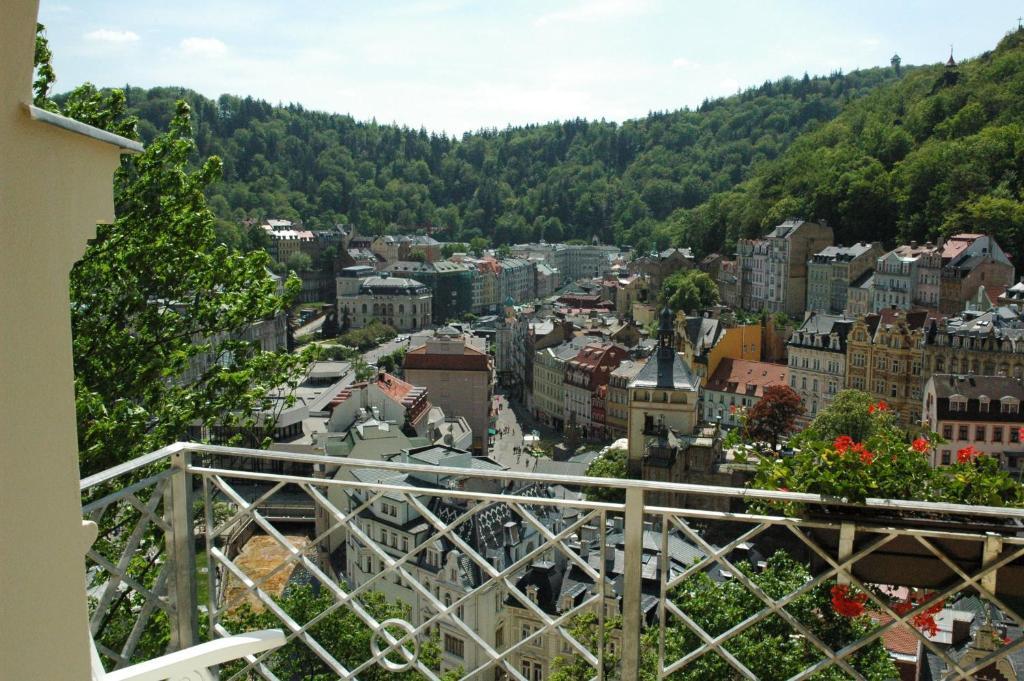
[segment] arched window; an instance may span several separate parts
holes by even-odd
[[[364,313],[364,315],[367,311],[367,304],[365,303],[363,303],[361,307],[362,309],[362,313]]]
[[[399,314],[404,314],[404,304],[399,304]]]

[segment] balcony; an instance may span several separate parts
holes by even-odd
[[[986,678],[989,670],[1021,665],[1024,649],[1019,599],[1024,593],[1024,511],[870,499],[862,506],[831,502],[814,495],[705,486],[532,474],[476,466],[440,467],[179,443],[81,481],[83,517],[98,522],[101,535],[87,557],[92,632],[108,670],[218,636],[275,625],[286,632],[288,644],[220,670],[220,679],[506,678],[535,681],[566,670],[572,678],[822,678],[885,678],[864,670],[864,658],[884,641],[893,664],[931,666],[933,678]],[[910,625],[929,603],[899,609],[867,588],[867,583],[928,589],[931,599],[952,605],[933,634]],[[852,629],[830,610],[827,592],[836,583],[865,590],[869,624]],[[747,503],[802,503],[821,512],[797,517],[745,510]],[[758,645],[785,646],[790,666],[782,676],[765,671],[776,659]],[[778,550],[796,562],[785,580],[766,580]],[[652,499],[686,498],[687,507],[653,505]],[[582,499],[575,491],[596,491],[601,501]],[[729,601],[718,609],[706,596]]]

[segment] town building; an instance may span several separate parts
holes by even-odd
[[[561,285],[561,281],[560,272],[555,268],[543,262],[534,262],[536,298],[541,299],[547,298],[553,295]]]
[[[528,315],[516,308],[513,300],[510,296],[506,301],[503,312],[499,317],[495,326],[495,341],[494,356],[495,370],[498,383],[509,390],[510,394],[518,401],[523,401],[526,386],[525,382],[529,336],[531,323]]]
[[[643,275],[649,280],[650,288],[655,291],[660,291],[665,280],[673,274],[695,268],[696,264],[693,252],[688,248],[669,248],[659,252],[654,252],[634,259],[629,265],[630,272],[637,275]]]
[[[883,254],[884,250],[879,242],[869,243],[862,242],[849,246],[829,246],[814,254],[807,263],[807,298],[806,309],[813,311],[840,314],[848,310],[848,293],[851,286],[866,271],[874,267],[877,258]]]
[[[1015,378],[1024,378],[1024,321],[1019,310],[1009,306],[999,306],[984,312],[966,311],[956,317],[933,319],[928,322],[924,339],[924,349],[922,365],[923,375],[950,373],[998,376],[1003,375]]]
[[[523,401],[528,411],[533,414],[534,370],[534,363],[537,351],[558,345],[574,337],[574,325],[569,321],[548,317],[539,319],[530,319],[528,323],[528,330],[525,342],[524,363],[521,368],[514,364],[515,370],[522,370],[522,375],[515,378],[523,385]]]
[[[847,291],[846,315],[855,318],[871,313],[873,309],[874,268],[870,267],[849,284]]]
[[[885,308],[909,309],[916,306],[937,311],[939,307],[942,260],[940,249],[930,242],[919,245],[915,240],[908,245],[902,245],[877,258],[875,266],[875,272],[872,284],[872,311],[876,312]]]
[[[561,274],[563,284],[582,278],[598,278],[603,277],[611,272],[611,261],[619,252],[616,246],[557,244],[554,248],[553,258],[555,266]]]
[[[554,346],[535,351],[533,370],[533,393],[534,416],[544,425],[559,431],[564,430],[566,425],[564,380],[566,362],[575,357],[579,352],[591,339],[584,337],[576,337]]]
[[[1019,472],[1023,470],[1024,445],[1020,438],[1020,431],[1024,426],[1024,413],[1020,407],[1024,397],[1024,383],[1021,379],[1005,376],[936,373],[925,382],[922,404],[923,419],[930,430],[939,434],[945,441],[932,449],[931,453],[933,466],[947,465],[957,462],[957,451],[970,446],[977,452],[994,457],[1008,470]]]
[[[535,264],[529,261],[516,258],[505,258],[499,261],[499,295],[502,302],[510,298],[516,303],[532,301],[536,298]]]
[[[348,430],[361,418],[369,417],[394,424],[404,432],[422,437],[429,436],[428,419],[431,405],[425,388],[415,386],[395,376],[381,371],[370,380],[358,382],[345,387],[331,400],[328,406],[330,413],[327,426],[328,432],[343,432]]]
[[[846,387],[867,392],[877,401],[884,401],[895,414],[903,427],[919,423],[921,418],[920,408],[923,383],[922,368],[924,336],[928,312],[921,310],[908,312],[890,308],[858,318],[854,321],[847,336]]]
[[[742,308],[742,301],[740,295],[740,272],[737,260],[725,260],[723,259],[720,264],[716,280],[718,286],[720,303],[724,306],[734,309]]]
[[[316,238],[312,232],[308,230],[284,228],[274,228],[269,223],[262,226],[267,232],[269,239],[269,253],[272,259],[280,263],[287,263],[296,253],[304,253],[312,258],[317,254],[317,243]],[[288,221],[267,221],[275,223]]]
[[[409,350],[404,360],[404,377],[409,383],[426,388],[429,392],[432,403],[442,408],[446,414],[465,417],[473,432],[473,450],[483,456],[487,455],[492,389],[492,367],[489,356],[467,342],[463,334],[454,329],[448,328],[437,331],[435,336],[426,340],[424,344]]]
[[[609,376],[606,405],[606,425],[610,439],[615,440],[628,436],[629,402],[629,385],[643,367],[647,360],[647,358],[634,360],[624,360]]]
[[[628,457],[631,476],[638,477],[642,474],[648,439],[668,429],[687,435],[694,434],[698,421],[698,397],[701,383],[675,350],[674,343],[673,314],[666,308],[660,313],[657,346],[655,353],[629,383],[628,424],[627,428],[629,445]]]
[[[726,357],[720,361],[716,369],[706,382],[700,396],[700,412],[703,421],[729,427],[739,426],[743,412],[747,411],[760,401],[766,388],[775,385],[788,385],[788,367],[784,365]]]
[[[944,315],[956,315],[964,309],[964,302],[973,297],[981,286],[991,291],[1001,291],[1013,285],[1015,278],[1015,268],[1001,248],[990,235],[962,233],[951,236],[942,243],[942,266],[940,288],[940,312]]]
[[[787,344],[789,357],[788,361],[790,386],[801,396],[805,411],[800,420],[804,424],[830,405],[836,394],[844,388],[846,367],[847,336],[854,320],[849,318],[821,313],[809,312],[804,322],[794,333]]]
[[[429,262],[409,261],[397,261],[386,266],[385,270],[395,276],[413,278],[430,288],[432,293],[432,304],[431,313],[433,321],[438,324],[461,319],[465,313],[472,311],[473,301],[473,275],[464,264],[443,260],[437,260]]]
[[[628,355],[628,350],[620,345],[608,342],[591,342],[586,345],[572,358],[565,362],[563,383],[565,404],[564,409],[566,429],[577,428],[579,433],[585,437],[595,439],[602,439],[606,436],[603,411],[603,397],[599,419],[595,421],[593,412],[594,404],[594,395],[603,386],[607,385],[611,373]]]
[[[417,280],[391,276],[387,271],[368,277],[352,276],[366,272],[348,268],[337,278],[338,306],[338,318],[344,328],[361,328],[376,320],[388,325],[399,331],[413,331],[429,327],[432,322],[432,294],[429,288]]]
[[[737,257],[741,274],[741,295],[745,309],[756,311],[781,312],[798,319],[803,313],[807,294],[807,264],[812,255],[833,243],[833,229],[827,225],[796,219],[789,219],[777,226],[762,239],[754,240],[741,240],[738,245]]]

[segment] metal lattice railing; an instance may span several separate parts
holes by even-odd
[[[1024,665],[1024,625],[1019,598],[1024,595],[1024,511],[876,500],[857,505],[828,502],[814,495],[521,473],[467,464],[449,467],[179,444],[82,481],[83,515],[100,525],[100,538],[88,554],[92,633],[107,664],[115,668],[206,639],[273,625],[286,630],[286,646],[220,669],[222,679],[509,678],[513,679],[888,678],[901,664],[927,668],[931,678],[972,679]],[[835,584],[859,594],[862,617],[841,618],[828,600]],[[772,504],[804,504],[799,518],[777,514]],[[945,603],[934,630],[924,625],[937,603]],[[595,489],[605,501],[587,500]]]

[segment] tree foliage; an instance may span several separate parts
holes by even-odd
[[[282,287],[268,275],[266,253],[241,254],[216,241],[213,216],[204,193],[220,177],[221,161],[215,157],[189,165],[196,153],[189,105],[179,100],[165,126],[168,131],[155,134],[141,155],[125,158],[114,179],[116,218],[114,224],[98,226],[96,236],[69,275],[81,470],[84,476],[184,438],[191,424],[217,421],[246,430],[259,441],[268,424],[257,425],[254,411],[273,407],[267,393],[280,385],[295,385],[308,358],[290,355],[283,349],[264,351],[258,341],[245,340],[244,329],[284,313],[299,287],[293,278]],[[40,104],[86,123],[128,137],[137,137],[135,118],[128,114],[126,97],[120,90],[100,91],[88,83],[62,98],[61,107],[46,97],[54,75],[41,25],[37,34],[35,98]]]
[[[835,117],[849,101],[896,77],[891,68],[878,68],[800,80],[788,78],[751,88],[735,96],[705,102],[699,108],[656,113],[620,124],[576,119],[558,123],[476,131],[458,139],[412,129],[307,110],[296,104],[276,107],[261,100],[223,95],[214,101],[182,88],[128,89],[129,108],[140,117],[142,138],[148,141],[170,121],[174,101],[183,97],[193,106],[198,159],[215,153],[224,159],[224,176],[208,193],[218,217],[240,226],[242,218],[280,217],[301,220],[312,228],[350,222],[363,233],[380,234],[394,227],[431,226],[439,239],[469,243],[477,236],[498,244],[544,239],[550,242],[597,237],[604,243],[634,243],[642,250],[684,241],[701,252],[719,247],[720,236],[689,217],[688,212],[750,177],[753,167],[776,158],[800,135]],[[244,244],[246,234],[225,237]]]
[[[609,448],[597,458],[593,460],[587,468],[586,475],[592,477],[623,479],[628,479],[628,451],[620,448]],[[604,501],[622,503],[625,499],[624,490],[617,488],[610,488],[593,486],[586,489],[586,495],[588,499],[596,501]]]
[[[717,304],[720,300],[718,286],[707,273],[694,269],[674,273],[663,282],[661,295],[662,303],[669,306],[674,312],[695,313]]]
[[[337,608],[334,596],[326,589],[316,589],[313,585],[291,584],[276,602],[294,620],[303,624],[319,616],[319,620],[308,632],[331,655],[348,669],[354,669],[372,657],[370,645],[372,631],[350,607]],[[266,664],[277,677],[283,679],[303,679],[309,681],[327,681],[338,676],[297,636],[269,657]],[[254,611],[248,604],[244,604],[223,618],[222,623],[232,634],[280,627],[281,623],[270,610]],[[391,618],[410,619],[409,605],[388,602],[382,593],[370,590],[359,597],[360,604],[378,623]],[[359,678],[374,681],[410,681],[427,677],[414,670],[394,674],[376,663],[359,673]],[[440,663],[440,651],[436,635],[420,645],[418,661],[436,672]],[[230,678],[244,667],[242,661],[223,665],[221,673],[222,678]],[[397,627],[390,631],[397,638],[404,636],[405,632]],[[404,660],[396,653],[391,653],[390,659],[400,663]],[[453,675],[441,675],[445,680],[459,678]],[[387,644],[381,639],[382,648]]]

